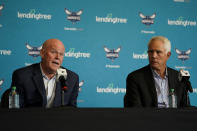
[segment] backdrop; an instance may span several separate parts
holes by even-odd
[[[197,0],[41,0],[37,1],[33,0],[0,0],[0,58],[1,62],[0,75],[0,96],[11,84],[11,79],[12,73],[15,69],[36,63],[40,61],[39,51],[43,42],[50,38],[56,38],[61,40],[66,46],[66,51],[63,66],[77,73],[80,79],[80,90],[78,100],[78,107],[123,107],[123,99],[126,89],[126,78],[129,73],[148,64],[147,53],[147,44],[150,38],[154,36],[161,35],[169,38],[172,44],[172,55],[167,64],[171,67],[178,70],[183,68],[189,71],[191,76],[190,80],[194,89],[194,93],[190,94],[191,104],[197,106],[197,81],[196,83],[197,63],[195,59],[197,46],[196,47],[197,35],[197,16],[195,12],[197,12]]]

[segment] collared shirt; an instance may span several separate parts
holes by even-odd
[[[55,87],[56,85],[55,86],[56,80],[56,75],[53,75],[55,76],[50,79],[45,75],[41,66],[41,65],[40,63],[41,72],[42,74],[45,87],[47,99],[47,104],[49,102],[55,89]]]
[[[155,85],[157,94],[158,102],[158,107],[161,108],[165,108],[169,107],[169,97],[168,99],[169,93],[168,81],[168,77],[167,68],[165,72],[166,72],[164,78],[161,77],[156,71],[152,69],[153,75],[155,81]]]

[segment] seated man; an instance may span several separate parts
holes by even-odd
[[[189,106],[189,100],[187,96],[187,91],[183,83],[178,80],[178,71],[175,70],[166,66],[167,61],[171,55],[171,45],[170,41],[166,38],[161,36],[156,36],[151,39],[148,44],[148,51],[149,65],[148,65],[129,74],[126,81],[126,93],[124,99],[124,107],[165,107],[163,108],[169,107],[169,98],[168,98],[170,90],[173,89],[177,97],[177,107],[182,107]]]
[[[45,41],[40,52],[41,59],[40,63],[33,64],[29,66],[14,71],[12,78],[12,82],[11,87],[16,86],[16,89],[19,94],[20,107],[45,107],[47,108],[61,106],[61,97],[62,99],[61,93],[62,87],[60,81],[57,80],[57,69],[59,69],[63,61],[65,50],[63,43],[59,40],[55,39],[50,39]],[[67,69],[66,68],[67,74],[67,78],[65,82],[67,86],[67,90],[64,94],[64,105],[67,106],[72,106],[76,107],[76,103],[78,94],[79,84],[79,79],[77,74]]]

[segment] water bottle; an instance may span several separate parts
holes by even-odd
[[[169,96],[169,108],[177,108],[177,96],[175,94],[174,89],[170,89]]]
[[[11,92],[9,94],[9,108],[12,109],[10,108],[15,108],[15,109],[19,108],[19,96],[17,92],[16,93],[16,88],[17,87],[13,86]]]

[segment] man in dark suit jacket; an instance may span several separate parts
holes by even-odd
[[[61,83],[57,79],[57,69],[59,69],[63,61],[64,54],[65,50],[64,46],[62,42],[56,39],[50,39],[46,41],[45,41],[40,52],[41,58],[41,63],[34,64],[14,71],[12,78],[12,87],[16,85],[17,92],[19,93],[20,103],[20,107],[56,107],[61,106],[62,99],[61,93],[62,87]],[[77,74],[67,69],[66,68],[67,76],[65,83],[68,89],[66,90],[64,94],[64,106],[72,106],[76,107],[79,85],[79,79]]]
[[[173,89],[177,97],[177,107],[184,107],[188,106],[189,100],[187,96],[187,92],[183,82],[182,84],[178,79],[178,71],[175,70],[166,66],[166,63],[171,54],[171,45],[170,41],[166,38],[161,36],[157,36],[152,38],[148,44],[148,49],[149,65],[148,65],[129,74],[126,81],[126,93],[124,99],[124,107],[169,107],[169,100],[168,98],[170,90]]]

